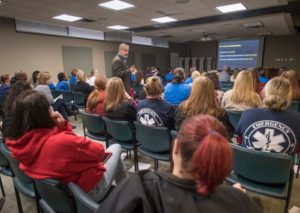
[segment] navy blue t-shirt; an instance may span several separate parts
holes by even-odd
[[[150,126],[163,127],[167,127],[170,129],[174,129],[174,115],[175,107],[171,105],[160,99],[146,99],[139,101],[137,108],[137,121],[144,125]]]
[[[270,152],[293,154],[295,150],[297,144],[300,140],[300,116],[298,113],[287,111],[281,111],[265,109],[250,109],[245,111],[242,115],[237,128],[237,133],[243,137],[243,144],[245,147],[261,151]]]

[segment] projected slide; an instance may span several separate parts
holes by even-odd
[[[219,41],[218,52],[218,68],[220,71],[223,67],[223,65],[227,64],[230,68],[231,69],[240,68],[238,69],[245,68],[254,68],[262,65],[261,64],[262,50],[263,40],[259,39],[249,39],[245,40],[237,40]]]

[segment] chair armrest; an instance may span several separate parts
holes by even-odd
[[[77,209],[80,206],[86,209],[85,213],[86,212],[89,211],[94,212],[100,205],[89,197],[86,193],[75,184],[71,182],[68,185],[68,187],[71,191],[76,201]]]

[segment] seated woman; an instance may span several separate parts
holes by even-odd
[[[45,95],[49,103],[53,107],[54,111],[58,111],[64,118],[64,119],[68,120],[68,116],[74,115],[74,112],[69,109],[62,98],[57,98],[55,101],[54,99],[49,86],[48,86],[50,82],[51,77],[49,73],[50,72],[43,71],[45,72],[40,72],[38,76],[37,77],[37,83],[35,89],[37,91]]]
[[[294,70],[292,70],[282,71],[281,75],[289,80],[292,88],[292,96],[291,100],[294,101],[300,101],[300,86],[298,81],[299,81],[298,75],[296,71]]]
[[[100,144],[76,135],[72,132],[72,128],[59,113],[53,111],[44,95],[34,90],[30,90],[21,93],[17,98],[15,104],[12,121],[9,127],[6,142],[7,146],[11,150],[12,156],[20,161],[20,168],[25,174],[34,179],[54,178],[59,180],[63,183],[73,182],[85,191],[96,201],[100,201],[108,192],[113,180],[120,181],[126,177],[126,174],[120,156],[122,148],[118,145],[112,145],[106,151],[113,154],[104,164],[101,162],[105,153],[104,147]]]
[[[244,70],[240,72],[239,72],[234,83],[233,89],[226,91],[222,99],[221,106],[227,110],[232,111],[244,111],[247,109],[252,108],[256,108],[261,106],[261,100],[260,96],[256,93],[257,87],[257,83],[254,79],[254,75],[250,72],[254,72],[251,70]]]
[[[207,115],[197,115],[187,120],[182,126],[177,137],[174,142],[172,156],[174,166],[172,174],[157,172],[145,171],[134,174],[117,186],[107,199],[102,202],[96,213],[108,212],[121,213],[125,212],[152,213],[202,212],[221,213],[261,213],[262,211],[245,193],[238,189],[241,185],[236,185],[237,188],[227,185],[222,184],[231,170],[233,153],[230,145],[226,139],[227,135],[224,127],[218,120],[211,116]]]
[[[175,109],[172,105],[167,103],[163,100],[161,98],[163,87],[158,77],[154,76],[147,79],[146,83],[144,88],[147,96],[147,98],[139,101],[137,108],[137,121],[145,125],[150,126],[163,127],[167,127],[170,129],[174,129],[174,113]]]
[[[95,80],[94,83],[95,89],[90,95],[87,102],[86,108],[86,112],[94,114],[99,114],[97,115],[104,116],[105,114],[105,90],[107,82],[107,78],[104,76],[100,76],[98,75]]]
[[[184,82],[185,76],[183,68],[176,68],[174,71],[174,80],[166,86],[164,93],[164,97],[165,101],[173,105],[179,105],[182,101],[186,100],[189,96],[191,91],[191,87],[185,83]]]
[[[73,92],[74,89],[74,86],[77,80],[77,74],[78,70],[74,68],[74,69],[71,70],[71,75],[69,81],[70,88]]]
[[[300,131],[299,127],[300,121],[300,117],[299,113],[287,111],[285,111],[291,96],[291,86],[288,80],[283,77],[276,77],[267,82],[265,89],[265,96],[263,100],[264,108],[258,109],[250,109],[245,111],[241,117],[237,129],[238,134],[243,137],[243,145],[248,148],[268,152],[275,152],[293,154],[296,146],[300,140]]]
[[[3,136],[4,140],[5,139],[7,135],[8,127],[10,124],[12,119],[13,113],[13,107],[17,96],[23,91],[32,90],[32,88],[30,84],[28,82],[19,80],[14,83],[13,83],[7,96],[6,99],[4,107],[4,118],[1,129]]]
[[[131,98],[126,92],[122,81],[121,78],[117,77],[113,77],[108,81],[106,89],[105,110],[106,117],[110,119],[116,120],[120,120],[132,122],[135,121],[136,117],[136,110],[134,104],[131,99]]]
[[[212,71],[208,71],[210,72],[206,72],[204,75],[210,79],[213,83],[216,94],[217,94],[218,102],[221,103],[224,93],[221,89],[220,84],[219,77],[216,72]]]
[[[82,70],[78,70],[77,75],[77,80],[78,80],[75,85],[74,87],[74,91],[76,92],[80,92],[84,94],[85,98],[85,102],[86,101],[89,95],[92,91],[92,87],[87,83],[86,84],[86,79],[85,74]]]
[[[200,76],[194,80],[191,94],[189,98],[181,104],[178,107],[175,112],[175,130],[179,130],[185,118],[193,116],[199,114],[207,114],[215,117],[221,121],[225,126],[230,134],[233,133],[234,129],[230,123],[227,115],[225,110],[221,108],[218,102],[217,98],[212,81],[208,77]]]

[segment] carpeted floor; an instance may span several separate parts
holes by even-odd
[[[249,195],[263,208],[265,213],[282,213],[284,208],[284,201],[263,196],[248,192]],[[0,212],[7,213],[18,213],[17,207],[13,185],[11,178],[2,175],[1,177],[4,185],[6,194],[5,201],[3,208]],[[292,195],[290,203],[290,213],[300,213],[300,177],[294,179]],[[36,211],[35,201],[27,198],[21,195],[21,198],[23,206],[24,213],[35,213]],[[72,123],[76,125],[76,129],[74,129],[75,133],[79,135],[83,135],[82,125],[80,119],[77,121],[72,120]],[[169,163],[164,162],[160,162],[159,167],[159,171],[170,172],[170,167]],[[139,162],[141,162],[153,165],[153,161],[148,158],[143,156],[139,156]],[[133,165],[133,160],[127,159],[125,161],[127,172]]]

